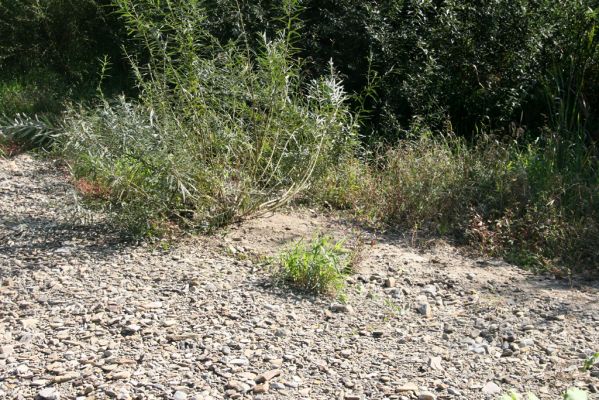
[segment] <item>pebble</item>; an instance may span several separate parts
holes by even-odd
[[[256,394],[260,394],[267,393],[269,390],[270,386],[268,382],[264,382],[266,383],[257,384],[253,389],[253,392]]]
[[[419,400],[436,400],[436,396],[432,393],[427,391],[423,391],[422,393],[421,391],[418,397]]]
[[[500,387],[496,384],[491,381],[486,383],[482,389],[483,394],[490,396],[500,394],[502,391]]]
[[[52,388],[45,388],[38,392],[38,397],[42,400],[59,400],[60,398],[60,394],[56,389]]]
[[[281,374],[281,370],[279,369],[275,369],[264,372],[256,378],[256,382],[259,383],[267,382],[271,380],[276,377],[280,376]]]
[[[140,331],[141,330],[141,326],[136,324],[132,324],[125,326],[122,330],[122,334],[125,335],[132,335]]]
[[[432,309],[429,303],[422,303],[417,306],[417,310],[419,313],[427,318],[432,318]]]
[[[173,396],[173,400],[186,400],[188,397],[187,393],[182,391],[176,390]]]

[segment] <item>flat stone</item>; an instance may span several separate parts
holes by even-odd
[[[263,382],[265,383],[258,384],[253,388],[253,392],[256,394],[260,394],[267,393],[269,390],[270,386],[268,382]]]
[[[287,387],[283,384],[278,382],[275,382],[270,384],[271,387],[276,390],[283,390]]]
[[[442,361],[441,357],[429,357],[428,361],[427,365],[428,363],[429,368],[433,369],[434,370],[442,370]]]
[[[177,334],[167,335],[166,337],[168,341],[172,342],[176,342],[188,340],[193,340],[197,339],[200,335],[193,333],[186,333],[182,334]]]
[[[141,307],[145,309],[158,309],[163,307],[162,302],[158,301],[154,301],[154,302],[143,303]]]
[[[24,329],[28,329],[35,328],[39,322],[39,320],[34,318],[27,318],[21,320],[21,323]]]
[[[402,393],[406,393],[411,392],[418,393],[419,389],[418,385],[412,382],[409,382],[396,388],[396,392]]]
[[[246,358],[237,358],[235,359],[231,359],[228,363],[228,364],[238,366],[242,366],[249,365],[249,360]]]
[[[0,355],[4,357],[0,357],[1,358],[5,358],[13,354],[14,352],[14,350],[13,346],[9,345],[4,345],[0,347]]]
[[[258,376],[255,381],[258,383],[262,383],[270,381],[270,380],[281,375],[281,370],[279,369],[274,369],[265,372]]]
[[[437,290],[435,286],[433,285],[426,285],[422,290],[423,293],[429,294],[432,296],[436,296],[437,292]]]
[[[248,384],[235,380],[230,380],[226,385],[225,389],[230,389],[235,390],[235,391],[240,393],[244,393],[248,392],[251,388]]]
[[[123,380],[130,379],[131,375],[131,372],[127,371],[117,371],[119,372],[115,372],[109,375],[109,378],[113,380]]]
[[[173,400],[186,400],[188,396],[187,393],[178,390],[178,391],[175,392],[173,396]]]
[[[61,383],[69,381],[75,379],[79,378],[79,374],[75,372],[71,372],[57,376],[52,380],[56,383]]]
[[[60,398],[60,394],[56,389],[52,388],[46,388],[42,390],[38,393],[38,397],[42,400],[59,400]]]
[[[460,396],[463,394],[458,389],[451,387],[450,386],[447,390],[448,394],[456,396]]]
[[[491,381],[486,383],[482,389],[482,391],[485,395],[489,395],[490,396],[500,394],[502,390],[501,389],[498,385]]]

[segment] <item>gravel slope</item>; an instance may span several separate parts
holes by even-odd
[[[273,254],[291,240],[323,231],[344,237],[371,235],[304,211],[260,218],[212,237],[181,240],[167,249],[158,246],[126,243],[103,224],[100,215],[87,224],[79,221],[73,190],[65,176],[52,163],[25,156],[0,161],[0,399],[73,399],[194,399],[251,398],[274,399],[496,399],[499,393],[512,389],[535,392],[542,399],[557,399],[561,391],[574,384],[591,392],[591,399],[599,399],[599,367],[580,372],[585,357],[599,350],[599,287],[596,282],[569,282],[534,276],[499,261],[468,259],[446,244],[421,252],[409,248],[401,238],[379,237],[364,249],[360,271],[349,279],[348,306],[331,307],[331,299],[315,299],[273,285],[262,265],[254,265],[246,254]]]

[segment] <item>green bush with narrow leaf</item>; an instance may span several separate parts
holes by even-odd
[[[355,120],[346,103],[346,95],[332,63],[324,76],[305,80],[290,40],[295,19],[295,0],[285,2],[289,27],[270,37],[263,35],[258,49],[250,48],[242,36],[235,42],[222,43],[205,28],[206,14],[201,2],[191,1],[175,6],[167,2],[118,0],[118,10],[130,33],[151,56],[146,64],[130,54],[140,94],[136,99],[103,100],[97,107],[75,107],[67,114],[62,144],[76,176],[85,176],[109,188],[111,203],[121,222],[140,231],[147,231],[161,221],[170,219],[189,227],[202,229],[226,223],[252,213],[265,211],[283,204],[309,185],[312,179],[352,151],[355,144]]]

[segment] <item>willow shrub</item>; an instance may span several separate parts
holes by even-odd
[[[140,94],[136,100],[104,101],[96,108],[73,108],[67,115],[63,145],[76,176],[89,179],[107,189],[111,206],[118,220],[136,231],[148,233],[162,222],[170,219],[194,228],[206,228],[281,205],[310,184],[311,180],[350,151],[355,143],[355,125],[353,116],[346,105],[346,96],[331,64],[328,75],[306,82],[300,74],[300,62],[294,55],[291,30],[279,31],[273,39],[262,35],[260,48],[254,51],[242,39],[222,44],[204,28],[206,13],[200,1],[181,2],[172,7],[170,2],[119,0],[117,4],[120,14],[133,38],[143,45],[148,64],[137,63],[135,55],[130,55]],[[290,28],[295,20],[295,2],[291,0],[285,3]]]

